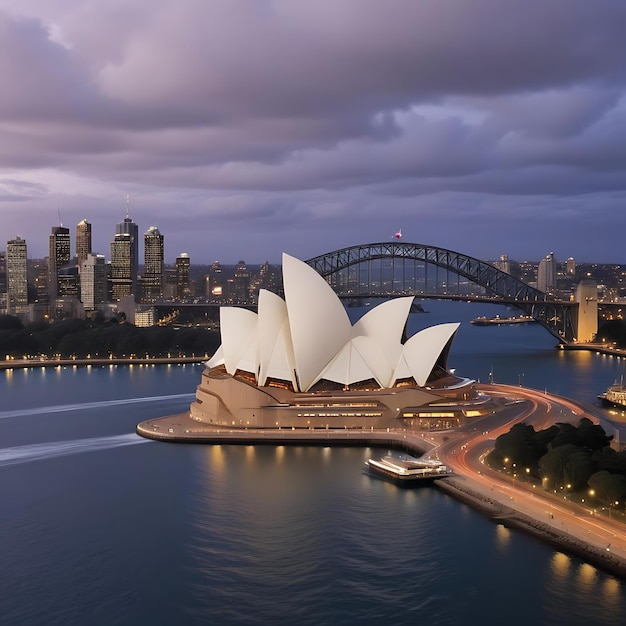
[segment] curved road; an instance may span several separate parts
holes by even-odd
[[[452,466],[457,474],[471,480],[473,489],[482,493],[485,497],[524,514],[543,524],[550,526],[555,532],[568,534],[599,549],[608,551],[626,560],[626,536],[624,524],[596,515],[592,509],[579,505],[493,470],[483,463],[483,456],[494,447],[495,439],[510,429],[515,423],[524,422],[531,424],[537,429],[545,428],[556,422],[568,422],[577,423],[583,416],[598,422],[597,417],[587,412],[576,402],[520,387],[495,385],[488,388],[489,395],[496,397],[515,398],[509,406],[517,410],[504,411],[480,420],[475,426],[466,426],[455,433],[447,433],[447,441],[443,441],[431,453]]]

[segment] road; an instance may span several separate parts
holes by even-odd
[[[626,560],[626,536],[624,524],[599,516],[590,508],[570,502],[557,495],[548,493],[537,485],[515,479],[493,470],[483,463],[483,458],[494,446],[495,439],[510,429],[515,423],[524,422],[532,425],[537,429],[545,428],[556,422],[568,422],[577,423],[584,416],[597,422],[596,417],[583,409],[578,403],[521,387],[495,385],[489,388],[489,395],[516,399],[509,409],[479,421],[473,426],[466,426],[452,434],[447,433],[447,442],[440,436],[440,445],[430,453],[452,466],[457,474],[472,481],[472,487],[486,497],[549,526],[556,532],[565,533],[602,550],[606,550]]]

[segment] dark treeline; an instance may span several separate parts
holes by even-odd
[[[558,423],[547,429],[537,431],[530,425],[523,423],[514,425],[510,431],[496,438],[494,449],[486,457],[487,463],[495,469],[501,470],[525,480],[540,481],[544,489],[587,494],[593,489],[593,495],[600,503],[623,507],[626,496],[626,451],[618,452],[609,446],[613,436],[608,436],[603,428],[587,418],[582,418],[577,426],[566,423]]]
[[[610,320],[602,323],[596,335],[596,338],[599,342],[603,340],[610,343],[615,342],[620,347],[626,347],[626,321],[622,320]]]
[[[0,315],[0,360],[6,359],[8,355],[14,358],[20,358],[24,355],[38,355],[85,358],[86,356],[107,358],[111,355],[118,358],[136,356],[166,357],[170,355],[212,355],[220,343],[219,332],[202,328],[158,326],[146,328],[138,328],[131,324],[114,320],[105,321],[101,316],[91,320],[72,319],[50,324],[43,322],[25,325],[17,318],[9,315]]]

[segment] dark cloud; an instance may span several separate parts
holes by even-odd
[[[315,255],[330,246],[381,238],[404,223],[420,222],[419,233],[454,242],[457,233],[474,233],[471,241],[458,235],[458,248],[472,245],[475,256],[496,256],[510,246],[535,246],[537,258],[550,251],[564,221],[580,224],[595,210],[620,225],[626,180],[626,113],[624,85],[626,78],[626,4],[620,0],[473,0],[318,0],[309,3],[284,0],[106,0],[0,1],[0,235],[20,224],[42,243],[28,247],[45,251],[45,240],[59,208],[72,219],[90,218],[101,227],[101,246],[105,254],[126,193],[134,195],[133,211],[142,228],[156,222],[178,249],[202,228],[208,234],[195,253],[209,255],[208,246],[231,254],[234,240],[259,257],[278,255],[277,248],[301,246]],[[515,238],[508,243],[510,220],[520,220],[543,215],[545,227],[526,242]],[[572,254],[586,255],[593,248],[585,229],[572,228]],[[593,253],[621,255],[597,244]]]

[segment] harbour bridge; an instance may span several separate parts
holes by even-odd
[[[347,247],[312,258],[306,262],[326,279],[341,299],[364,299],[412,296],[423,298],[457,300],[503,304],[518,308],[541,324],[562,343],[575,341],[577,337],[579,306],[577,302],[560,300],[531,286],[488,263],[461,253],[433,246],[392,241]]]

